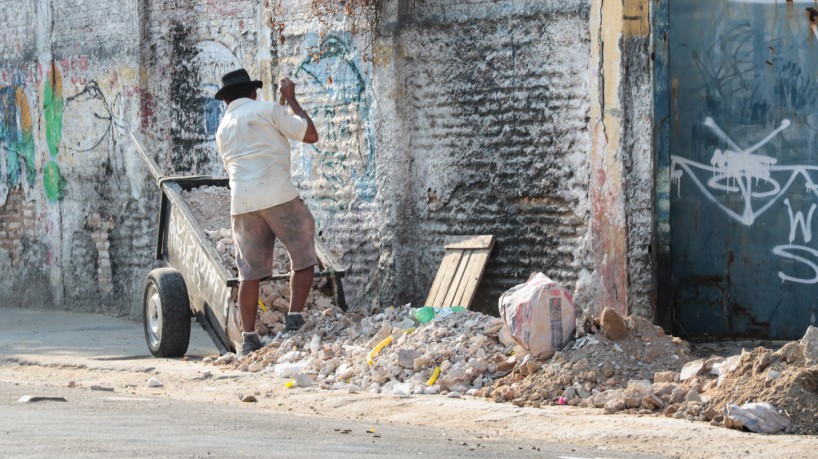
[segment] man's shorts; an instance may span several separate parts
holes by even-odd
[[[236,260],[240,281],[260,279],[271,275],[275,241],[277,237],[289,251],[292,271],[298,271],[318,264],[314,242],[315,222],[312,214],[300,198],[296,198],[283,204],[256,211],[232,215],[232,224],[233,236],[236,248]]]

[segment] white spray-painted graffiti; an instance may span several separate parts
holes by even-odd
[[[809,174],[818,171],[818,166],[806,165],[778,165],[776,158],[754,153],[770,142],[779,134],[790,126],[790,121],[786,119],[765,138],[748,148],[742,148],[725,133],[710,117],[703,124],[730,147],[725,151],[715,149],[709,165],[675,155],[671,155],[671,181],[677,185],[677,195],[681,197],[681,179],[686,174],[708,200],[717,205],[727,216],[746,226],[751,226],[785,194],[799,177],[804,178],[806,191],[818,197],[818,185]],[[776,246],[772,251],[777,256],[803,264],[812,270],[814,276],[798,277],[779,271],[778,275],[782,281],[804,284],[818,284],[818,264],[805,256],[818,260],[818,250],[805,245],[812,240],[811,220],[817,205],[812,203],[805,219],[802,210],[794,211],[789,199],[785,198],[782,203],[787,207],[790,222],[789,243]],[[732,193],[740,193],[742,207],[738,210],[729,207],[726,200],[716,196],[717,192]],[[705,182],[697,173],[713,174]],[[794,244],[800,229],[802,244]],[[783,185],[774,177],[787,178]]]

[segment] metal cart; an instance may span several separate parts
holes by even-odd
[[[164,176],[136,133],[130,133],[134,143],[155,179],[161,193],[155,258],[164,262],[166,266],[152,270],[147,276],[143,298],[143,313],[145,337],[149,350],[156,357],[178,357],[186,353],[190,338],[191,316],[195,318],[209,335],[221,353],[235,351],[241,344],[241,330],[237,298],[239,281],[225,265],[182,198],[181,191],[208,185],[229,187],[228,178],[207,176],[172,177]],[[343,310],[347,309],[341,280],[345,271],[336,263],[328,250],[316,239],[316,249],[319,259],[319,270],[315,272],[315,277],[327,277],[331,283],[335,303]],[[288,279],[289,273],[273,274],[261,281]]]

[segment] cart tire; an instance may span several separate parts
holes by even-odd
[[[157,357],[179,357],[185,354],[189,345],[191,326],[191,313],[186,285],[182,276],[179,272],[171,268],[159,268],[150,272],[146,280],[143,302],[143,319],[146,342],[151,353]]]

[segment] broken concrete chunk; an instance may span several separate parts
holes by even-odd
[[[804,336],[801,340],[801,344],[804,346],[803,351],[807,365],[811,365],[818,364],[818,328],[813,326],[809,326]]]
[[[655,373],[654,378],[654,383],[669,383],[676,382],[679,377],[679,373],[672,371],[664,371]]]
[[[616,399],[622,399],[623,389],[616,389],[614,390],[607,390],[599,393],[593,396],[593,403],[595,407],[600,408],[604,407],[609,401]]]
[[[601,315],[601,333],[607,338],[613,341],[619,340],[625,338],[628,334],[628,326],[624,319],[612,308],[606,306]]]
[[[410,349],[403,349],[403,348],[398,351],[398,365],[404,368],[411,369],[415,369],[415,360],[420,357],[420,353],[414,350]]]
[[[645,408],[652,410],[660,409],[664,409],[666,405],[660,397],[652,393],[648,393],[643,399],[641,405]]]
[[[685,396],[684,400],[688,402],[696,402],[700,403],[702,400],[700,395],[697,390],[690,390]]]
[[[608,401],[604,404],[603,408],[607,414],[613,414],[621,411],[626,408],[625,401],[621,398],[615,398]]]
[[[679,404],[685,401],[686,396],[688,391],[682,387],[676,387],[671,394],[669,398],[669,404]]]
[[[699,374],[704,366],[704,362],[702,359],[689,362],[683,367],[680,373],[680,381],[685,381]]]
[[[513,339],[506,326],[502,326],[498,333],[498,338],[500,342],[505,346],[511,346],[515,344],[515,342]]]
[[[805,363],[805,346],[802,342],[794,341],[786,344],[774,354],[776,354],[789,364],[800,365]]]
[[[654,383],[652,386],[653,393],[668,401],[672,393],[679,385],[672,383]]]

